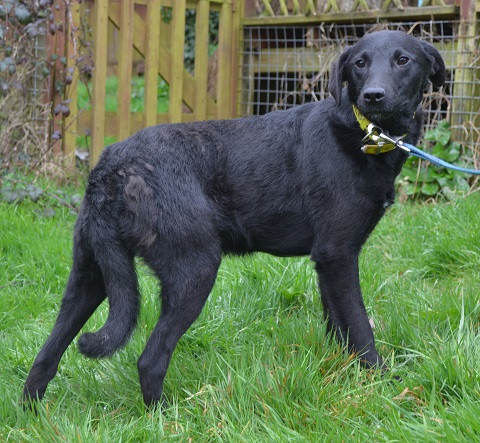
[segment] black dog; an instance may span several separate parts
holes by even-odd
[[[213,285],[223,253],[243,254],[262,251],[281,256],[310,255],[315,264],[328,328],[354,352],[358,353],[367,367],[384,366],[375,348],[373,335],[362,299],[359,281],[358,258],[361,247],[394,198],[394,181],[408,155],[398,149],[377,155],[365,154],[361,149],[365,135],[354,114],[352,104],[368,119],[393,136],[406,136],[406,142],[415,144],[421,132],[422,120],[419,105],[428,80],[440,87],[445,79],[445,66],[435,47],[401,32],[382,31],[365,35],[358,43],[344,51],[331,73],[330,90],[334,98],[260,116],[231,120],[155,126],[139,132],[126,140],[107,148],[90,176],[88,189],[76,224],[74,236],[73,265],[59,314],[52,332],[36,359],[26,381],[23,394],[25,401],[42,398],[65,350],[97,307],[107,296],[110,307],[108,321],[98,332],[83,334],[78,343],[81,353],[91,357],[106,357],[125,345],[136,325],[140,301],[133,257],[142,256],[161,282],[162,311],[158,322],[137,365],[144,400],[148,405],[161,399],[164,378],[173,352],[179,339],[199,315]],[[348,82],[348,88],[342,90],[342,82]]]

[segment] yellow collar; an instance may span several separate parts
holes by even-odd
[[[362,115],[357,107],[353,103],[352,105],[353,111],[361,129],[367,133],[367,136],[361,141],[365,141],[365,139],[370,139],[373,143],[366,144],[360,149],[366,154],[370,154],[377,155],[381,153],[385,153],[390,151],[398,147],[393,143],[386,142],[377,138],[371,128],[376,128],[366,117]]]

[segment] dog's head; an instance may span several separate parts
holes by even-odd
[[[445,64],[440,54],[432,45],[399,31],[379,31],[365,35],[354,45],[346,49],[332,68],[329,85],[329,90],[339,105],[341,101],[343,83],[347,82],[349,100],[370,120],[380,125],[385,121],[395,119],[400,115],[412,115],[421,101],[427,82],[431,81],[434,86],[442,86],[445,80]]]

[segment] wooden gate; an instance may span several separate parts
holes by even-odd
[[[249,58],[262,61],[262,56],[268,53],[259,36],[271,33],[278,41],[273,44],[275,55],[274,64],[286,72],[298,70],[298,49],[291,41],[285,42],[276,33],[280,26],[285,28],[305,26],[304,52],[315,52],[313,60],[318,64],[318,54],[310,38],[310,28],[349,23],[355,25],[382,21],[400,21],[408,18],[413,21],[458,18],[458,39],[442,49],[452,76],[450,82],[458,97],[453,97],[448,107],[449,112],[453,109],[451,121],[454,127],[460,127],[466,115],[470,116],[477,99],[475,77],[477,61],[477,15],[480,10],[480,0],[408,0],[406,7],[400,0],[115,0],[90,0],[81,2],[83,8],[87,6],[91,13],[90,25],[93,30],[94,66],[92,73],[92,110],[81,110],[78,116],[73,114],[64,119],[63,152],[68,154],[75,145],[75,137],[83,134],[86,127],[91,132],[90,166],[96,163],[108,136],[121,140],[140,129],[159,123],[184,122],[217,118],[230,118],[245,114],[244,98],[249,96],[248,85],[265,70],[270,74],[275,67],[265,63],[250,68],[244,59]],[[142,112],[133,112],[130,105],[132,92],[132,62],[139,57],[144,61],[145,100]],[[209,14],[215,14],[219,17],[217,49],[217,60],[215,88],[208,88],[209,54]],[[107,113],[105,88],[109,61],[112,52],[116,53],[118,86],[118,109]],[[186,16],[194,10],[195,19],[194,69],[192,73],[186,69],[184,59]],[[157,90],[160,77],[169,84],[169,110],[164,113],[157,112]],[[77,29],[82,16],[78,0],[62,0],[71,6],[64,23]],[[74,69],[75,41],[70,39],[68,46],[67,68]],[[76,109],[76,76],[65,94],[72,102],[70,108]],[[108,30],[109,23],[117,29],[116,45],[114,52],[108,42],[113,39]],[[161,16],[167,9],[172,19],[167,23]],[[245,36],[250,30],[255,41],[247,41]],[[291,63],[287,60],[291,51],[294,56]],[[475,100],[466,100],[473,95]]]
[[[234,0],[94,0],[91,4],[93,16],[92,27],[94,31],[93,41],[94,53],[92,108],[79,121],[89,118],[91,131],[90,166],[95,164],[104,146],[104,136],[114,136],[120,141],[141,128],[159,123],[177,123],[197,120],[231,118],[235,113],[238,60],[239,11]],[[106,96],[105,87],[107,75],[108,43],[108,21],[118,29],[118,111],[106,112]],[[145,86],[144,113],[131,113],[130,105],[132,86],[132,64],[134,53],[144,58],[144,76]],[[216,87],[212,94],[207,89],[208,73],[208,60],[209,16],[211,12],[217,12],[219,16],[218,34]],[[187,71],[184,65],[185,21],[187,9],[195,10],[195,64],[193,74]],[[157,113],[157,93],[159,76],[169,84],[169,109],[167,113]],[[168,9],[172,19],[167,23],[161,17],[162,10]]]

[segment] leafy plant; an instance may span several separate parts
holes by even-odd
[[[0,110],[0,166],[8,168],[19,166],[27,166],[33,170],[44,167],[54,159],[52,155],[53,147],[67,129],[63,124],[63,119],[77,111],[71,108],[71,101],[66,95],[66,87],[73,83],[75,70],[86,75],[91,73],[93,51],[89,33],[88,14],[83,14],[80,25],[74,29],[71,20],[72,7],[77,6],[82,0],[64,0],[60,3],[49,0],[26,1],[22,0],[2,0],[0,4]],[[74,56],[68,55],[74,62],[74,66],[68,66],[63,44],[57,43],[64,40],[72,41],[75,51]],[[47,49],[42,49],[46,42]]]
[[[29,182],[15,178],[10,174],[2,177],[0,181],[0,201],[12,204],[18,204],[23,201],[29,201],[36,204],[39,207],[34,211],[39,215],[46,217],[54,216],[56,213],[54,208],[61,206],[69,209],[72,213],[76,214],[82,200],[82,196],[77,193],[72,193],[62,189],[57,189],[50,191],[34,182]]]
[[[443,196],[449,199],[453,199],[459,194],[470,191],[470,185],[467,180],[468,176],[467,174],[444,168],[440,168],[420,159],[412,156],[406,162],[397,180],[397,185],[401,194],[408,196],[406,197],[425,199],[439,196]],[[430,148],[423,148],[435,156],[450,163],[462,164],[461,158],[462,146],[460,143],[451,140],[451,129],[448,120],[443,120],[438,123],[436,127],[426,132],[423,139],[430,142]]]

